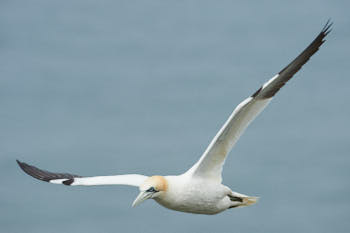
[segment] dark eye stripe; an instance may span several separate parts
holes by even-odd
[[[159,192],[153,188],[155,187],[152,187],[147,190],[145,191],[148,192]]]

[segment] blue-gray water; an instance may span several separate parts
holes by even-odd
[[[239,232],[288,233],[300,232],[341,233],[350,231],[350,210],[349,99],[350,5],[348,1],[144,1],[52,1],[42,0],[30,1],[2,0],[0,7],[0,233],[120,232],[215,233]],[[253,122],[231,153],[224,167],[224,183],[236,191],[261,197],[259,204],[250,207],[230,210],[215,216],[194,215],[166,210],[151,200],[135,208],[130,207],[139,190],[132,187],[67,187],[40,182],[24,174],[15,163],[16,158],[52,171],[73,173],[87,176],[130,173],[153,174],[178,174],[189,168],[198,158],[236,105],[287,64],[312,41],[330,16],[334,22],[334,29],[321,49],[281,91],[262,114]]]

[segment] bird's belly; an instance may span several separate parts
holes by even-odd
[[[214,191],[210,191],[211,189],[207,189],[206,191],[195,189],[187,189],[187,192],[177,193],[173,195],[168,195],[164,197],[160,198],[154,198],[158,203],[165,207],[173,210],[192,213],[199,214],[216,214],[221,212],[225,210],[230,206],[230,202],[228,197],[222,191],[217,189]]]
[[[192,203],[187,204],[183,203],[176,205],[178,204],[163,202],[165,201],[156,200],[158,203],[167,208],[170,209],[178,211],[191,213],[200,214],[208,214],[208,215],[220,213],[226,209],[221,209],[214,205],[205,205],[201,204],[199,205],[195,205]]]

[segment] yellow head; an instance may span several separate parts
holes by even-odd
[[[168,185],[167,180],[162,176],[152,176],[147,179],[146,179],[144,183],[140,185],[139,190],[140,188],[140,193],[135,200],[132,205],[133,207],[148,199],[157,197],[167,191]]]

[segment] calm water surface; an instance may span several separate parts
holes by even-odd
[[[290,233],[300,232],[315,233],[350,232],[350,210],[349,99],[350,83],[349,74],[350,5],[348,1],[295,1],[287,3],[279,1],[89,1],[36,1],[3,0],[0,4],[0,233],[120,232],[215,233],[237,232]],[[135,209],[130,205],[139,191],[132,187],[68,187],[51,185],[31,179],[18,169],[14,159],[19,159],[49,170],[60,172],[70,172],[87,176],[130,173],[155,174],[178,174],[188,169],[199,157],[236,105],[287,64],[310,43],[330,16],[334,22],[334,29],[324,46],[282,91],[248,129],[227,159],[224,171],[224,183],[236,191],[262,197],[258,204],[250,207],[230,210],[215,216],[192,215],[168,210],[149,200]]]

